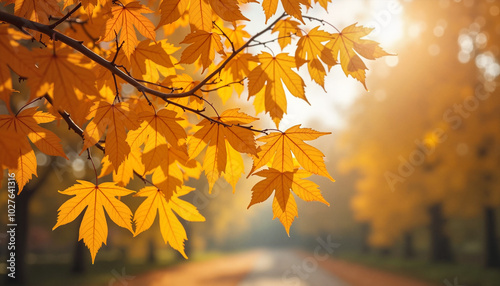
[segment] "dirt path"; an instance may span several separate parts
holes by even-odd
[[[282,250],[256,250],[232,255],[201,262],[189,262],[169,269],[151,272],[139,276],[128,282],[127,286],[227,286],[435,286],[426,283],[348,262],[336,260],[315,261],[312,256],[302,252]]]

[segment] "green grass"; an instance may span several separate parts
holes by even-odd
[[[395,257],[385,257],[369,254],[369,255],[353,253],[338,254],[337,258],[365,265],[371,267],[407,276],[416,278],[440,285],[446,285],[444,282],[447,278],[451,285],[455,285],[454,282],[455,276],[458,280],[457,285],[470,286],[496,286],[500,285],[500,269],[486,269],[480,265],[471,263],[454,264],[452,263],[435,263],[420,259],[411,260]]]

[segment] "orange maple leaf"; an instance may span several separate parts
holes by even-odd
[[[65,47],[63,48],[58,48],[54,53],[52,49],[36,49],[31,52],[32,56],[36,58],[38,63],[40,76],[31,77],[27,82],[31,89],[32,97],[37,97],[45,95],[47,93],[53,97],[53,104],[56,109],[67,110],[78,123],[84,118],[88,110],[82,107],[81,101],[88,95],[97,95],[98,92],[95,86],[96,77],[92,71],[80,65],[82,57],[80,54],[75,54],[71,48]]]
[[[249,176],[256,170],[265,165],[272,160],[272,168],[282,172],[293,172],[294,166],[292,152],[299,163],[304,169],[312,173],[324,176],[334,181],[327,171],[323,158],[324,154],[314,147],[305,143],[304,141],[314,140],[322,136],[330,134],[329,132],[319,132],[309,128],[300,128],[300,125],[296,125],[283,132],[273,132],[268,135],[258,138],[257,140],[265,143],[261,148],[260,152],[254,157],[254,161]]]
[[[19,141],[12,145],[8,145],[7,150],[12,153],[12,157],[2,164],[7,166],[16,172],[16,177],[19,187],[19,192],[21,192],[26,183],[36,174],[37,163],[35,154],[29,144],[28,139],[35,144],[39,150],[48,155],[55,156],[60,156],[67,159],[60,142],[60,138],[52,132],[38,125],[51,122],[57,118],[51,114],[35,110],[38,108],[28,108],[23,110],[18,115],[0,115],[0,130],[6,133],[17,134],[14,138],[18,138]],[[4,139],[7,140],[13,136],[9,136]]]
[[[231,166],[227,170],[228,156],[228,152],[226,142],[233,148],[240,153],[246,153],[256,155],[258,150],[255,141],[253,131],[235,125],[247,125],[258,119],[238,111],[239,109],[225,110],[219,117],[213,117],[213,119],[224,123],[230,126],[224,126],[220,124],[216,124],[206,119],[202,120],[197,126],[202,126],[189,140],[189,145],[188,152],[191,158],[196,157],[207,145],[208,147],[204,158],[203,167],[209,183],[209,190],[211,191],[215,181],[219,178],[221,173],[230,171],[232,176],[238,176],[234,173],[235,167]],[[230,160],[231,164],[235,164],[234,154],[230,153]]]
[[[79,230],[79,240],[83,239],[85,245],[89,248],[92,258],[92,263],[94,263],[96,255],[102,244],[106,244],[108,229],[104,209],[111,220],[119,226],[127,229],[133,233],[132,224],[132,213],[128,206],[116,198],[134,193],[135,192],[121,187],[116,186],[114,182],[106,182],[98,185],[82,180],[77,180],[78,184],[72,186],[63,191],[58,191],[62,194],[74,196],[61,205],[58,211],[58,218],[53,230],[60,226],[71,222],[77,218],[82,211],[86,208]]]
[[[134,219],[136,226],[135,236],[150,228],[156,217],[157,211],[159,214],[159,220],[160,230],[165,243],[178,251],[187,259],[184,249],[184,242],[187,238],[186,231],[177,217],[174,212],[187,221],[205,221],[205,219],[198,211],[195,206],[183,200],[179,199],[180,196],[184,196],[195,189],[185,186],[179,189],[170,199],[165,199],[165,193],[155,187],[146,187],[140,190],[135,196],[146,197],[134,214]]]
[[[380,57],[390,55],[381,48],[377,42],[371,40],[361,39],[369,34],[374,29],[361,26],[356,26],[357,22],[345,28],[339,33],[332,34],[331,40],[326,44],[325,48],[332,50],[333,56],[340,61],[341,66],[346,76],[350,75],[362,83],[366,90],[365,77],[366,66],[358,54],[367,59],[373,60]]]
[[[310,173],[304,170],[295,169],[291,171],[282,172],[272,168],[255,173],[259,176],[266,178],[258,183],[252,188],[252,198],[248,208],[253,205],[267,200],[274,191],[273,211],[274,217],[278,217],[286,229],[288,235],[289,229],[294,219],[297,215],[297,207],[294,199],[289,190],[291,190],[302,199],[306,201],[319,201],[329,206],[329,204],[322,196],[317,184],[303,178],[310,176]]]
[[[119,42],[124,42],[123,46],[123,50],[127,58],[130,58],[138,42],[137,36],[134,27],[135,27],[140,34],[154,41],[156,37],[155,28],[152,22],[146,17],[143,14],[153,13],[153,11],[142,5],[136,0],[125,5],[115,5],[111,7],[111,11],[108,13],[111,19],[108,19],[104,28],[103,36],[99,41],[110,41],[114,39],[116,35],[120,32],[119,38]]]
[[[90,110],[86,119],[92,119],[85,128],[84,134],[84,145],[81,152],[98,143],[101,138],[107,129],[105,154],[108,155],[112,165],[116,168],[122,163],[130,152],[130,148],[126,141],[127,134],[126,129],[133,130],[139,128],[139,123],[135,113],[130,112],[128,103],[122,102],[115,104],[111,104],[104,101],[97,101]]]
[[[163,150],[168,149],[167,142],[176,148],[185,150],[185,144],[187,135],[183,127],[177,122],[184,119],[178,117],[176,112],[165,109],[163,109],[156,112],[153,110],[146,111],[139,113],[139,120],[142,121],[140,127],[135,130],[129,132],[127,136],[127,141],[132,148],[142,146],[140,145],[145,144],[143,152],[142,161],[145,167],[145,171],[147,172],[159,166],[163,158],[161,155]]]
[[[215,13],[221,18],[226,21],[232,22],[240,20],[250,20],[243,16],[239,8],[237,0],[209,0],[210,5]]]
[[[201,30],[198,30],[187,35],[181,43],[187,44],[191,44],[183,51],[181,56],[180,63],[184,63],[189,64],[194,63],[199,57],[203,67],[203,71],[207,68],[212,64],[215,57],[216,50],[220,54],[224,54],[223,46],[222,45],[220,36],[218,34]]]
[[[162,26],[176,22],[184,13],[187,9],[190,2],[190,0],[163,0],[160,5],[159,8],[161,12],[161,16],[160,21],[157,26],[157,29]]]
[[[62,16],[59,5],[58,4],[58,0],[48,0],[44,1],[26,0],[16,0],[15,2],[14,13],[15,15],[37,22],[44,24],[49,24],[49,16],[57,17],[58,16]]]

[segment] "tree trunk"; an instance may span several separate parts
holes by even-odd
[[[86,270],[86,265],[85,256],[87,252],[83,240],[77,240],[75,244],[75,248],[74,248],[72,265],[71,272],[75,273],[76,274],[81,274],[85,272]]]
[[[498,239],[496,231],[495,212],[494,208],[490,207],[484,207],[485,231],[485,267],[500,267],[500,259],[498,245]]]
[[[368,254],[370,251],[370,247],[368,243],[369,228],[369,224],[367,223],[363,223],[361,226],[361,252],[365,254]]]
[[[384,247],[380,249],[380,254],[382,257],[386,257],[390,256],[391,252],[392,252],[390,247]]]
[[[453,261],[453,257],[451,247],[451,241],[448,235],[445,231],[446,220],[443,216],[442,212],[442,208],[441,204],[435,204],[429,208],[429,213],[431,221],[430,224],[431,251],[431,260],[435,262],[449,262]]]
[[[155,242],[153,238],[150,238],[148,244],[148,252],[147,261],[152,264],[157,262],[156,250],[156,246]]]
[[[404,235],[403,240],[403,257],[409,259],[414,258],[415,256],[414,242],[412,234],[410,232],[406,232]]]

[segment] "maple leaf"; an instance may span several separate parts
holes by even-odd
[[[283,86],[283,82],[292,95],[302,99],[308,103],[304,90],[305,84],[303,80],[297,73],[292,70],[295,66],[295,59],[286,53],[281,53],[276,56],[263,52],[255,58],[261,64],[253,69],[248,76],[249,80],[248,89],[249,97],[255,95],[265,86],[265,108],[270,114],[277,127],[280,121],[287,109],[287,105],[285,93]]]
[[[330,41],[326,44],[325,48],[332,50],[333,56],[340,61],[341,66],[346,76],[350,75],[354,78],[361,82],[366,90],[365,77],[366,66],[358,54],[367,59],[373,60],[380,57],[390,55],[381,48],[377,42],[371,40],[361,39],[369,34],[374,29],[361,26],[356,26],[357,22],[345,28],[339,33],[333,33]]]
[[[265,165],[272,160],[272,168],[282,172],[292,172],[294,168],[292,152],[299,163],[304,169],[312,173],[324,176],[334,181],[327,171],[323,158],[324,154],[314,147],[303,142],[313,140],[325,135],[332,134],[329,132],[319,132],[309,128],[300,128],[300,125],[296,125],[283,132],[273,132],[257,139],[258,141],[265,142],[260,151],[254,158],[253,165],[248,177],[256,170]]]
[[[142,14],[153,13],[153,11],[142,5],[137,0],[124,5],[116,5],[112,6],[111,11],[107,14],[110,14],[110,19],[107,20],[103,34],[105,35],[99,41],[110,41],[114,39],[116,35],[120,32],[119,38],[119,42],[125,42],[122,48],[127,58],[130,58],[138,41],[134,27],[136,28],[138,32],[147,38],[154,41],[156,36],[155,32],[155,28],[152,22]]]
[[[331,40],[332,35],[325,31],[319,30],[319,26],[315,28],[305,35],[301,37],[297,43],[297,48],[295,54],[295,59],[297,67],[298,68],[308,61],[308,67],[309,73],[312,79],[324,88],[324,79],[326,72],[320,61],[320,59],[330,68],[337,64],[332,52],[323,45],[324,42]]]
[[[134,176],[134,171],[140,174],[144,174],[145,172],[144,167],[141,161],[142,152],[139,147],[134,147],[136,148],[131,148],[130,152],[122,163],[116,169],[109,160],[109,156],[107,155],[102,159],[101,164],[102,164],[101,171],[98,178],[102,178],[104,176],[108,174],[113,173],[113,182],[116,182],[118,185],[123,187],[127,185]]]
[[[16,0],[15,2],[14,13],[15,15],[37,22],[44,24],[49,24],[49,16],[57,17],[58,16],[63,16],[58,5],[58,1],[56,0],[37,1],[33,0]]]
[[[86,119],[92,119],[86,127],[84,133],[84,145],[81,152],[98,143],[101,138],[107,129],[105,154],[109,156],[109,159],[113,165],[117,167],[123,162],[130,151],[130,147],[125,140],[127,136],[126,129],[131,130],[137,129],[139,125],[136,115],[130,111],[128,103],[122,102],[115,104],[111,104],[104,101],[97,101],[90,110]]]
[[[95,86],[95,81],[96,77],[92,71],[80,65],[82,55],[73,53],[72,49],[66,47],[62,48],[58,48],[55,53],[50,49],[36,49],[30,53],[36,58],[39,66],[39,76],[32,77],[27,81],[31,89],[32,97],[37,97],[45,95],[47,93],[53,97],[53,106],[57,109],[65,110],[69,112],[73,118],[78,120],[77,123],[81,123],[81,119],[85,117],[87,111],[82,106],[82,102],[86,95],[97,95],[98,92]]]
[[[142,158],[146,173],[159,165],[163,159],[161,155],[162,149],[168,148],[166,144],[169,143],[176,148],[181,149],[186,149],[185,144],[187,135],[183,127],[177,122],[184,119],[178,117],[176,112],[165,109],[163,109],[156,112],[152,110],[141,112],[139,115],[139,120],[142,121],[140,127],[135,130],[129,132],[127,136],[127,141],[132,148],[142,146],[140,145],[145,144]]]
[[[56,117],[48,113],[35,110],[38,108],[27,108],[15,115],[0,115],[0,129],[5,131],[19,134],[24,137],[27,136],[37,147],[41,151],[48,155],[55,156],[60,156],[67,159],[62,147],[59,137],[52,132],[39,126],[38,124],[47,123],[54,121]],[[25,137],[24,140],[28,140]]]
[[[184,249],[184,242],[187,238],[186,231],[177,217],[174,212],[187,221],[205,221],[205,219],[198,211],[195,206],[183,200],[179,199],[179,197],[187,194],[195,189],[184,186],[177,191],[171,198],[167,200],[164,193],[155,187],[145,187],[133,196],[146,197],[134,214],[134,219],[136,226],[135,236],[150,228],[156,217],[159,212],[159,220],[160,230],[165,243],[178,251],[187,259]]]
[[[278,21],[272,29],[272,33],[278,32],[278,42],[282,50],[288,45],[291,44],[292,39],[291,35],[295,35],[301,37],[303,34],[301,29],[299,28],[300,22],[294,20],[290,17],[286,18]]]
[[[207,32],[211,31],[213,26],[212,19],[212,10],[207,0],[190,0],[189,11],[189,21],[191,28],[192,32],[199,30]]]
[[[209,183],[210,192],[215,182],[220,176],[221,172],[225,172],[228,160],[228,152],[226,146],[226,141],[237,151],[241,153],[246,153],[256,155],[258,150],[255,141],[253,131],[235,125],[247,125],[258,119],[238,111],[240,109],[231,109],[225,111],[218,117],[214,117],[213,119],[224,123],[230,126],[224,126],[220,124],[216,124],[206,119],[202,120],[197,126],[202,126],[189,140],[189,145],[188,152],[191,158],[196,157],[206,146],[207,148],[203,163],[203,167]],[[232,158],[231,163],[236,162]],[[231,177],[235,174],[231,172]]]
[[[184,63],[188,64],[193,63],[199,58],[200,58],[203,67],[203,71],[211,65],[215,57],[216,50],[220,54],[224,54],[223,46],[222,45],[220,36],[218,34],[201,30],[198,30],[187,35],[181,43],[190,44],[182,53],[180,63]]]
[[[0,115],[0,132],[9,134],[1,140],[12,144],[5,143],[6,150],[10,153],[8,157],[6,156],[2,164],[9,167],[12,171],[16,173],[16,179],[19,189],[19,194],[26,184],[37,172],[37,164],[36,157],[34,152],[29,144],[28,139],[35,144],[40,151],[52,156],[60,156],[67,159],[62,147],[59,137],[50,131],[37,125],[51,122],[55,120],[55,116],[41,111],[37,111],[35,107],[22,110],[18,115]],[[13,138],[16,142],[12,142]]]
[[[226,21],[234,22],[240,20],[250,20],[243,16],[239,8],[237,0],[209,0],[210,5],[215,13],[221,18]]]
[[[282,172],[272,168],[257,172],[256,175],[266,178],[258,182],[252,189],[252,198],[248,208],[255,204],[267,200],[274,191],[273,209],[274,217],[278,217],[286,229],[289,236],[289,229],[294,219],[297,215],[297,207],[294,199],[289,190],[291,190],[302,199],[306,201],[319,201],[329,206],[329,204],[322,196],[317,184],[303,178],[310,176],[310,173],[304,170],[295,169],[291,171]]]
[[[172,53],[179,49],[168,44],[164,41],[163,42],[152,43],[148,40],[143,40],[139,44],[135,49],[130,58],[131,68],[133,74],[137,74],[139,78],[151,82],[157,82],[160,78],[158,70],[164,70],[171,73],[175,73],[174,64],[175,58],[167,53],[167,48]],[[174,72],[170,71],[174,70]]]
[[[286,13],[298,19],[303,23],[302,17],[302,13],[300,5],[301,4],[305,5],[306,7],[310,7],[310,0],[281,0],[282,5]],[[262,0],[262,6],[266,16],[266,23],[269,18],[276,13],[278,2],[280,0]]]
[[[128,230],[133,233],[132,224],[132,213],[128,206],[116,198],[134,193],[133,191],[117,186],[112,182],[107,182],[97,185],[87,181],[77,180],[78,184],[76,184],[59,193],[67,195],[75,195],[59,206],[57,222],[53,230],[60,226],[71,222],[77,218],[82,211],[86,208],[79,230],[79,240],[83,239],[85,245],[89,248],[92,258],[92,263],[94,263],[96,254],[102,245],[102,243],[106,244],[108,229],[104,210],[115,224]]]
[[[17,30],[11,28],[6,25],[0,25],[0,53],[2,56],[2,60],[0,64],[0,98],[7,102],[6,106],[10,109],[10,96],[13,90],[10,69],[19,75],[28,78],[38,75],[38,70],[35,64],[35,60],[29,51],[23,46],[19,44],[18,40],[24,39],[28,39],[28,37]]]
[[[183,171],[193,171],[196,169],[201,169],[196,161],[192,159],[190,159],[185,150],[180,150],[167,145],[161,145],[159,149],[161,150],[162,158],[161,162],[158,167],[154,170],[152,178],[153,183],[163,191],[167,200],[169,200],[178,188],[182,187],[183,182],[185,178]]]
[[[158,24],[157,29],[164,25],[173,23],[179,19],[184,13],[187,9],[190,2],[190,0],[163,0],[159,7],[161,12],[161,16],[160,21]]]
[[[18,166],[18,159],[21,155],[33,151],[29,143],[26,139],[26,137],[21,134],[15,133],[10,131],[6,129],[0,128],[0,166],[5,167],[11,169],[16,169]],[[19,188],[20,190],[23,188]]]
[[[37,176],[37,162],[35,153],[30,147],[30,149],[22,150],[25,148],[19,148],[17,154],[17,167],[13,169],[9,169],[9,173],[15,173],[16,175],[15,179],[18,185],[18,195],[20,194],[24,187],[31,179],[33,175]],[[29,151],[25,153],[26,150],[30,150]]]

